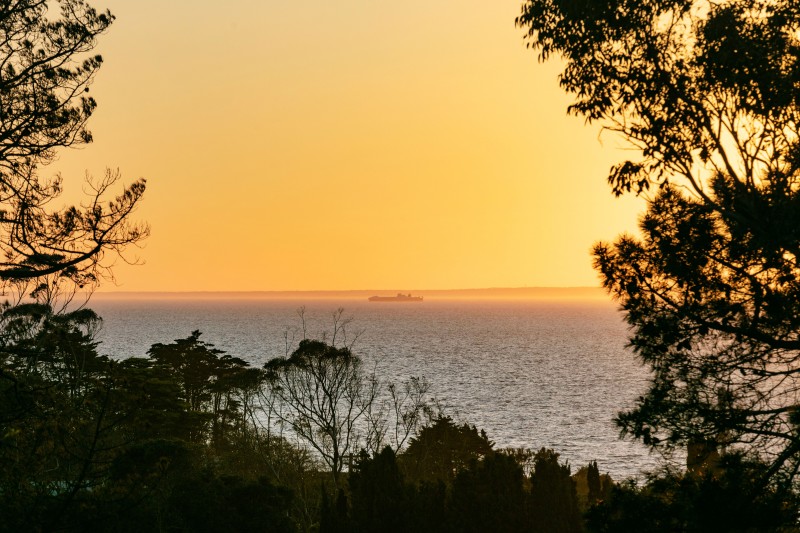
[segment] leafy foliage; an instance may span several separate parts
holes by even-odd
[[[264,374],[200,341],[198,332],[171,345],[154,345],[151,357],[117,361],[98,355],[90,334],[99,319],[89,310],[54,315],[45,305],[7,307],[1,318],[0,412],[0,508],[3,512],[2,530],[154,530],[161,519],[174,531],[199,531],[199,519],[210,530],[218,530],[221,522],[251,530],[293,531],[295,527],[294,496],[287,488],[275,488],[276,481],[288,486],[293,455],[279,439],[262,437],[247,419],[246,400]],[[218,511],[235,507],[235,513],[225,519]],[[245,467],[240,464],[248,450],[252,452]],[[119,523],[120,512],[127,518]]]
[[[210,440],[214,446],[224,446],[226,438],[232,431],[247,431],[249,419],[253,415],[255,399],[266,374],[260,369],[251,368],[243,359],[230,356],[199,339],[201,333],[196,330],[188,338],[177,340],[171,344],[154,344],[147,353],[155,364],[155,368],[170,373],[181,387],[181,396],[192,413],[204,415],[208,424],[199,434],[191,435],[190,439],[199,442]]]
[[[333,512],[330,500],[325,504],[321,531],[379,532],[378,531],[426,531],[427,532],[505,531],[582,532],[583,520],[577,505],[574,480],[571,478],[569,465],[559,464],[558,455],[551,450],[543,449],[534,454],[534,473],[529,477],[524,472],[519,453],[512,455],[491,449],[491,442],[468,425],[458,427],[449,418],[441,419],[422,429],[420,441],[413,441],[408,449],[397,454],[388,446],[371,456],[364,451],[348,477],[351,507]],[[432,436],[443,432],[449,433],[449,442],[462,441],[462,447],[436,447],[432,451],[451,458],[444,462],[454,466],[454,472],[439,470],[440,478],[415,478],[415,471],[407,468],[418,452],[413,442],[431,442]],[[465,458],[462,450],[471,448],[470,458],[465,463],[451,460],[455,457]]]
[[[530,530],[529,516],[526,508],[528,497],[524,489],[524,477],[522,469],[512,457],[501,453],[491,453],[479,461],[473,459],[466,468],[460,471],[454,479],[448,513],[450,526],[455,531],[471,532],[502,531],[510,533]]]
[[[666,471],[650,476],[646,484],[641,487],[631,484],[616,486],[608,499],[590,510],[587,521],[589,531],[612,532],[640,531],[649,533],[678,531],[693,532],[724,531],[792,531],[797,523],[797,497],[785,485],[775,484],[765,487],[761,481],[766,465],[746,459],[739,455],[728,455],[721,460],[718,470],[698,475]]]
[[[449,485],[454,480],[457,473],[475,460],[479,460],[491,453],[493,445],[484,432],[466,424],[459,426],[449,417],[445,416],[434,420],[432,424],[424,427],[417,436],[411,439],[408,448],[402,457],[403,468],[408,478],[414,482],[443,482]]]
[[[398,533],[411,530],[411,515],[408,511],[412,503],[412,490],[406,485],[396,460],[394,451],[387,447],[370,459],[366,452],[361,453],[356,467],[347,479],[352,496],[352,511],[353,531],[364,532],[375,532],[382,531]]]
[[[800,254],[800,138],[797,131],[800,93],[800,14],[795,1],[759,0],[708,2],[697,0],[617,0],[599,3],[586,0],[527,0],[516,23],[526,29],[529,43],[545,60],[554,53],[564,58],[566,65],[560,82],[576,98],[569,110],[623,136],[642,157],[623,162],[612,168],[608,178],[614,193],[644,193],[649,204],[640,224],[640,237],[622,236],[614,244],[600,243],[594,249],[595,265],[607,289],[619,300],[633,331],[631,345],[653,372],[651,387],[634,409],[618,416],[623,430],[650,445],[668,450],[698,442],[757,451],[772,462],[765,476],[798,471],[800,448],[796,418],[800,344],[800,270],[796,261]]]

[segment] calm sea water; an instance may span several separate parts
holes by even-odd
[[[612,419],[619,410],[629,407],[646,386],[647,372],[625,347],[627,329],[613,303],[602,301],[491,301],[427,300],[421,303],[371,303],[361,300],[312,300],[300,301],[247,299],[227,300],[93,300],[91,305],[103,318],[100,352],[117,357],[143,356],[154,342],[168,343],[200,329],[203,340],[256,366],[286,353],[285,333],[300,327],[297,309],[304,305],[309,336],[316,337],[333,330],[332,313],[341,306],[352,320],[346,329],[349,339],[358,334],[354,350],[368,361],[377,363],[380,376],[399,382],[412,376],[425,377],[431,384],[431,391],[458,419],[483,428],[498,447],[554,448],[575,468],[597,459],[600,469],[618,480],[655,467],[656,461],[641,444],[620,440]]]

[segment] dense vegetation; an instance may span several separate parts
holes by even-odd
[[[708,530],[709,524],[762,527],[792,524],[797,508],[790,488],[765,488],[758,479],[765,466],[734,455],[697,462],[690,473],[654,475],[641,489],[630,482],[617,486],[592,463],[574,474],[553,450],[497,449],[484,432],[446,416],[427,398],[420,399],[420,386],[389,387],[363,370],[358,357],[348,348],[306,338],[288,355],[257,369],[201,340],[199,331],[171,343],[153,345],[146,357],[117,360],[98,354],[92,335],[99,318],[89,310],[57,314],[41,304],[6,307],[2,315],[0,401],[0,531],[325,531],[332,532],[411,531],[543,531],[548,532],[627,531],[641,520],[651,531]],[[391,436],[403,429],[408,437],[400,446]]]
[[[146,357],[117,360],[98,355],[91,333],[99,320],[90,310],[55,315],[44,305],[7,306],[3,314],[0,426],[0,506],[3,518],[1,526],[5,531],[70,530],[119,531],[290,531],[305,530],[356,531],[410,530],[457,531],[479,528],[524,530],[530,521],[569,520],[569,531],[579,530],[578,500],[570,472],[552,451],[511,454],[496,450],[485,434],[428,409],[405,447],[397,450],[388,445],[372,455],[363,448],[369,440],[349,439],[362,450],[333,461],[324,455],[321,432],[333,443],[342,437],[341,427],[355,426],[361,415],[349,410],[349,420],[315,429],[307,439],[300,433],[278,434],[280,423],[270,426],[270,418],[288,406],[277,407],[272,390],[288,383],[275,375],[279,365],[298,364],[297,358],[315,357],[313,369],[294,369],[293,385],[313,384],[294,398],[309,405],[321,399],[315,391],[345,367],[356,368],[346,380],[349,385],[369,379],[355,363],[359,359],[346,348],[337,348],[319,341],[303,340],[289,358],[270,362],[265,369],[254,368],[200,340],[199,332],[169,344],[154,344]],[[377,400],[361,392],[352,401],[375,408]],[[362,437],[369,435],[375,424],[364,420]],[[404,405],[387,394],[385,400],[402,410]],[[533,460],[532,476],[524,474],[523,467]],[[297,418],[292,428],[307,424]]]
[[[99,319],[89,310],[55,315],[46,305],[7,306],[2,314],[0,402],[0,506],[3,518],[0,527],[7,531],[68,530],[279,531],[312,530],[320,524],[320,512],[335,522],[353,518],[354,527],[362,515],[348,507],[327,505],[339,494],[372,518],[371,527],[384,518],[363,498],[391,490],[405,491],[392,448],[387,447],[372,459],[366,451],[355,457],[342,454],[334,462],[324,454],[326,439],[335,443],[345,434],[338,429],[345,423],[352,446],[367,444],[352,434],[361,414],[351,412],[327,426],[324,421],[307,435],[291,432],[308,446],[293,444],[278,433],[280,424],[270,426],[270,417],[287,409],[285,404],[278,408],[271,390],[289,382],[278,377],[276,367],[295,364],[290,384],[313,386],[297,393],[295,399],[306,406],[325,399],[314,394],[314,385],[331,385],[330,376],[344,376],[340,369],[351,368],[344,381],[351,387],[365,381],[355,356],[346,348],[337,348],[319,341],[303,340],[289,358],[273,361],[264,369],[254,368],[200,340],[199,332],[169,344],[154,344],[146,357],[116,360],[98,354],[91,335]],[[492,443],[473,428],[455,425],[449,418],[439,417],[413,437],[402,457],[408,479],[422,483],[415,505],[432,505],[421,494],[439,495],[438,507],[428,510],[442,520],[445,515],[445,486],[467,487],[465,472],[477,471],[477,461],[492,455]],[[377,407],[375,401],[355,392],[349,400],[363,406]],[[349,459],[355,473],[342,483],[344,461]],[[292,428],[305,428],[309,420],[300,411]],[[509,464],[521,484],[522,472],[513,460]],[[298,367],[298,359],[310,359],[308,368]],[[404,496],[392,505],[412,505]],[[394,479],[382,473],[394,468]],[[387,488],[368,489],[388,482]],[[373,424],[365,423],[363,436]]]

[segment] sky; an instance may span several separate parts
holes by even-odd
[[[61,172],[68,190],[63,201],[76,201],[84,174],[102,175],[106,167],[119,169],[127,182],[145,176],[149,186],[136,218],[150,223],[152,233],[142,248],[126,254],[140,265],[117,264],[114,283],[105,283],[103,291],[217,291],[477,288],[539,286],[597,286],[589,252],[594,242],[635,230],[641,200],[613,197],[605,181],[610,165],[631,156],[623,141],[565,112],[570,99],[558,86],[559,63],[539,63],[514,24],[522,0],[293,1],[265,0],[194,1],[108,0],[93,3],[118,17],[96,47],[106,60],[90,89],[99,106],[88,125],[96,140],[88,146],[63,151],[45,172]]]

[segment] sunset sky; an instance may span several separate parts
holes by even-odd
[[[522,0],[455,0],[383,2],[373,0],[307,1],[248,0],[180,2],[113,0],[94,4],[111,9],[118,19],[97,46],[106,61],[91,90],[100,105],[89,124],[96,142],[82,149],[65,151],[45,172],[62,171],[73,201],[85,171],[100,176],[106,167],[119,168],[128,181],[146,176],[149,188],[137,217],[150,223],[153,232],[143,249],[132,251],[145,265],[116,267],[117,285],[106,284],[102,290],[153,291],[218,290],[427,289],[536,286],[596,286],[589,253],[592,243],[633,229],[641,204],[635,199],[614,199],[604,180],[609,167],[627,155],[620,140],[565,114],[569,99],[557,85],[558,64],[539,64],[513,23]]]

